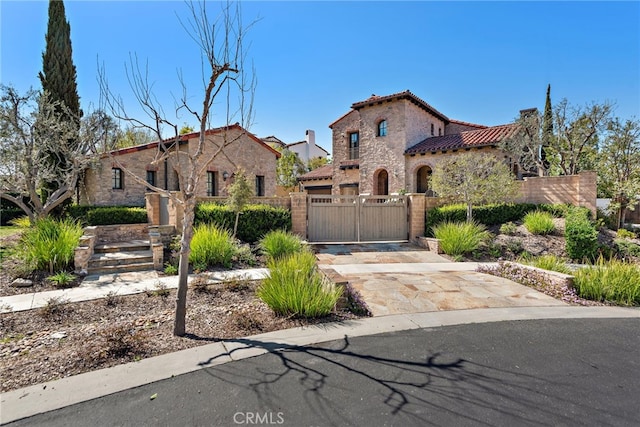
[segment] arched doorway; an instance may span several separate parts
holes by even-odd
[[[422,166],[417,170],[416,179],[417,177],[416,184],[417,182],[416,189],[416,193],[426,193],[431,191],[430,185],[430,181],[432,173],[432,169],[428,166]]]
[[[389,195],[388,188],[388,175],[387,171],[383,169],[378,172],[376,176],[375,195]]]

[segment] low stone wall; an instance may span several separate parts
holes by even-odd
[[[135,240],[148,240],[148,224],[144,223],[145,224],[121,224],[85,227],[85,235],[92,235],[96,237],[96,241],[95,244],[99,244],[111,242],[115,242]]]
[[[549,281],[555,285],[565,286],[568,288],[573,288],[574,276],[561,273],[553,271],[542,269],[536,267],[518,263],[509,261],[504,261],[504,264],[514,266],[526,270],[534,271],[538,273],[544,274]]]
[[[443,253],[442,249],[440,247],[440,240],[435,238],[421,237],[419,239],[418,237],[417,242],[416,242],[419,246],[434,252],[438,254]]]
[[[586,207],[591,211],[594,219],[596,215],[597,183],[596,182],[597,176],[596,172],[590,171],[584,171],[577,175],[550,177],[535,177],[525,178],[521,183],[521,196],[517,201],[522,202],[542,204],[542,203],[557,204],[567,203],[576,206]]]

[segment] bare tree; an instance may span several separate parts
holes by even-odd
[[[117,156],[112,157],[127,175],[154,191],[166,194],[183,207],[184,215],[182,227],[179,260],[179,279],[173,335],[181,336],[185,335],[186,301],[188,282],[189,258],[196,204],[196,192],[200,179],[210,162],[218,156],[225,156],[225,149],[240,139],[241,135],[231,136],[229,132],[224,132],[223,142],[215,143],[207,138],[207,130],[211,128],[215,106],[218,120],[223,119],[225,127],[236,121],[244,129],[248,129],[252,112],[252,99],[255,86],[252,70],[246,70],[246,58],[243,44],[247,27],[243,26],[240,5],[228,3],[224,4],[218,17],[211,21],[205,2],[187,2],[188,20],[179,19],[182,26],[199,48],[202,73],[202,93],[196,97],[200,102],[189,102],[193,98],[180,74],[179,83],[182,93],[175,103],[176,120],[167,116],[152,90],[147,67],[143,69],[136,56],[132,56],[126,70],[132,92],[147,117],[142,119],[127,115],[123,100],[111,91],[103,67],[98,74],[104,101],[115,117],[128,123],[136,128],[152,130],[160,140],[154,162],[158,164],[167,160],[171,162],[179,180],[179,190],[176,194],[149,184],[119,162]],[[197,143],[181,148],[178,120],[179,112],[185,112],[196,120],[198,134]],[[208,144],[215,146],[213,151],[206,152],[204,147]],[[168,128],[171,136],[167,137],[163,132]]]
[[[13,203],[22,209],[32,222],[47,215],[64,202],[73,197],[77,182],[84,170],[94,161],[99,150],[110,141],[109,135],[112,130],[113,120],[101,112],[92,113],[80,121],[80,137],[77,141],[78,129],[73,121],[61,120],[60,110],[68,117],[71,113],[61,102],[51,100],[47,93],[39,94],[33,90],[21,95],[13,87],[2,86],[0,102],[0,197]],[[57,189],[53,192],[42,192],[43,183],[53,183]],[[53,162],[42,153],[55,153],[57,159]]]

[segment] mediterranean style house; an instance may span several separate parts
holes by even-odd
[[[510,158],[497,149],[497,144],[516,131],[516,124],[508,124],[490,127],[451,119],[409,91],[384,96],[373,95],[366,100],[354,103],[349,111],[329,126],[333,134],[333,163],[305,174],[299,180],[301,188],[310,194],[366,194],[383,195],[402,192],[430,194],[430,176],[435,165],[440,159],[466,151],[492,152],[510,162]]]
[[[172,141],[165,141],[166,146],[156,142],[125,148],[103,155],[95,166],[86,171],[83,183],[80,187],[80,203],[91,205],[114,205],[145,206],[145,193],[152,191],[141,181],[145,181],[161,189],[173,191],[179,190],[178,169],[174,154],[161,162],[154,162],[162,148],[172,152],[175,148]],[[211,158],[210,162],[203,166],[202,173],[196,193],[201,197],[212,196],[226,196],[226,186],[232,181],[235,171],[239,168],[243,168],[250,179],[255,181],[255,196],[272,196],[276,190],[276,162],[281,154],[237,124],[230,126],[212,129],[206,132],[207,143],[202,158]],[[193,151],[198,141],[199,132],[180,135],[178,144],[181,151]],[[215,152],[224,145],[223,151],[214,156]]]

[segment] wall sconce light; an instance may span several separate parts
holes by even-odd
[[[229,177],[229,173],[227,171],[223,171],[222,175],[223,179],[223,181],[226,181]]]

